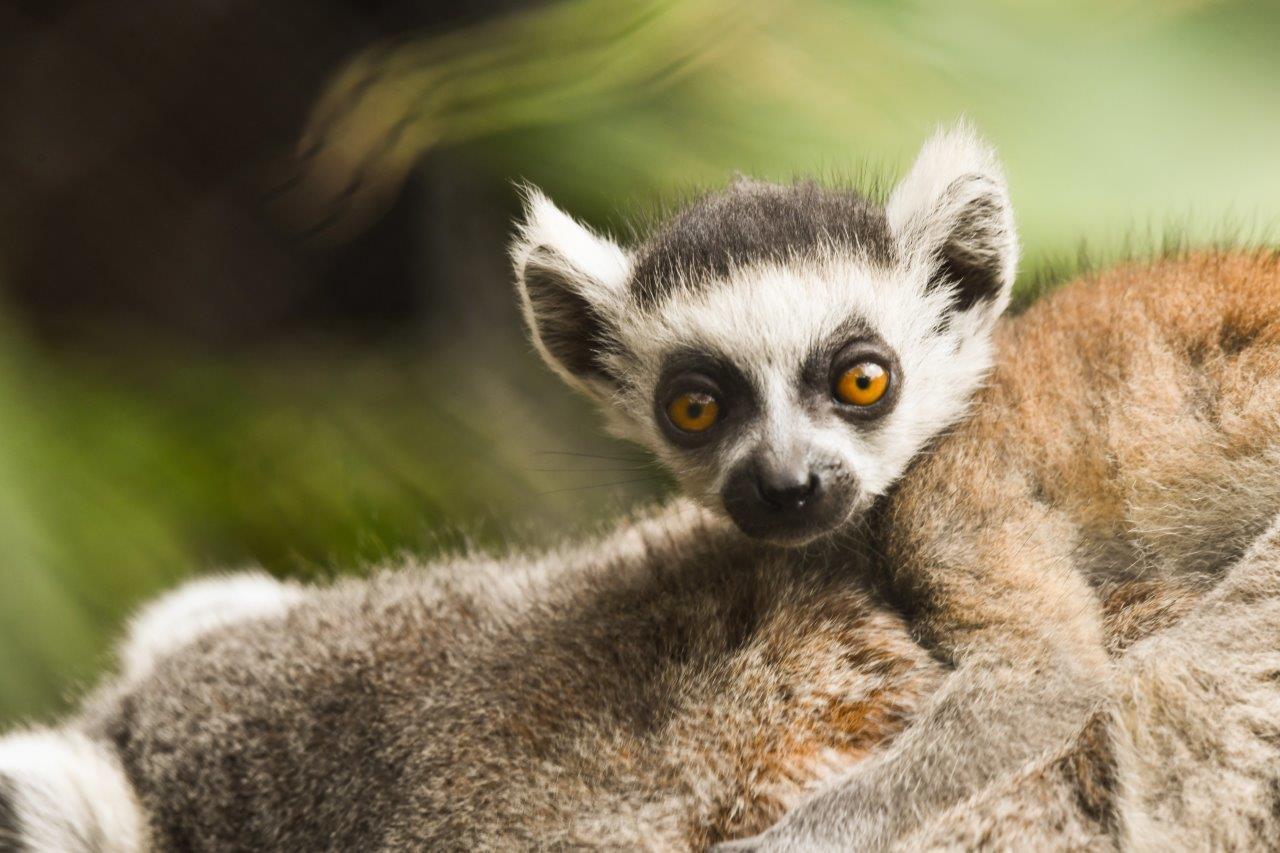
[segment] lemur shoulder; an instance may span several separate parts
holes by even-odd
[[[1017,246],[1004,176],[990,149],[964,128],[934,138],[884,205],[849,191],[743,182],[693,205],[631,251],[585,229],[535,192],[513,251],[522,302],[537,347],[554,370],[600,403],[613,430],[652,449],[694,501],[566,554],[471,561],[303,592],[295,587],[175,649],[143,630],[127,659],[146,662],[103,688],[66,732],[16,750],[86,750],[131,799],[132,840],[164,847],[203,841],[206,847],[351,845],[401,849],[427,845],[703,843],[775,826],[750,844],[883,846],[1071,735],[1105,697],[1108,636],[1148,630],[1245,549],[1279,507],[1280,266],[1272,255],[1211,253],[1129,266],[1064,289],[998,328],[1016,266]],[[76,775],[44,777],[0,755],[16,823],[59,831],[58,786],[75,791]],[[1117,611],[1108,630],[1098,589],[1156,589]],[[65,812],[73,830],[105,825],[89,806]]]

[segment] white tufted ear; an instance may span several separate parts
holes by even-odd
[[[954,287],[956,309],[964,311],[977,307],[996,315],[1006,306],[1015,276],[1019,252],[1016,231],[1004,172],[994,149],[979,137],[967,123],[962,122],[949,129],[941,130],[925,143],[909,173],[894,190],[886,206],[887,221],[907,262],[928,264],[930,285]]]
[[[625,308],[630,261],[625,252],[611,240],[596,234],[564,213],[536,188],[526,189],[525,215],[512,245],[511,252],[523,314],[536,348],[548,365],[573,386],[597,398],[608,395],[614,384],[604,368],[601,356],[612,347],[617,319]]]

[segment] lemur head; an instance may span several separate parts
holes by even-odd
[[[784,186],[742,180],[683,209],[643,244],[628,250],[586,229],[533,189],[512,251],[523,310],[537,349],[558,375],[602,404],[612,431],[649,447],[693,497],[725,512],[749,536],[787,543],[802,543],[853,519],[891,486],[929,439],[961,417],[990,364],[993,323],[1007,303],[1019,253],[1005,180],[994,152],[963,125],[926,142],[912,169],[881,206],[852,191],[824,189],[812,184]]]

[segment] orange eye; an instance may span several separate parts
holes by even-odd
[[[666,412],[669,419],[680,430],[691,433],[701,433],[715,424],[719,416],[719,404],[713,396],[704,392],[694,392],[682,393],[667,406]]]
[[[863,407],[873,405],[883,397],[888,387],[889,378],[888,371],[880,364],[870,361],[863,361],[845,371],[836,382],[835,392],[838,399],[849,404]]]

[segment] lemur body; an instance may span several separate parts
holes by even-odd
[[[908,471],[877,518],[885,577],[918,638],[956,668],[904,735],[845,781],[791,813],[763,842],[811,847],[887,844],[941,803],[958,803],[991,780],[1022,765],[1106,700],[1111,676],[1098,612],[1085,588],[1146,576],[1209,584],[1271,524],[1280,502],[1280,259],[1273,254],[1250,256],[1209,254],[1116,270],[1065,290],[1001,329],[998,363],[969,420]],[[1260,646],[1257,661],[1268,658],[1271,649]]]
[[[913,641],[903,619],[843,571],[847,563],[749,543],[733,529],[683,501],[573,549],[536,558],[464,559],[428,568],[407,566],[310,590],[255,574],[208,579],[180,589],[144,610],[121,649],[123,675],[102,688],[62,730],[15,735],[0,743],[0,771],[11,824],[0,823],[0,850],[8,831],[31,851],[438,849],[584,848],[690,850],[763,830],[813,792],[890,742],[945,676],[944,668]],[[1177,618],[1197,598],[1195,588],[1127,584],[1112,599],[1110,627],[1116,650]],[[173,632],[198,614],[200,632]],[[229,588],[243,595],[239,604],[220,594]]]
[[[1106,633],[1094,586],[1155,584],[1158,616],[1236,557],[1279,508],[1280,270],[1274,257],[1209,254],[1123,268],[1049,297],[1002,328],[994,374],[992,328],[1007,299],[1017,252],[1003,179],[990,151],[963,131],[933,140],[884,208],[845,192],[742,184],[697,205],[632,254],[593,234],[535,195],[514,256],[535,343],[554,369],[602,402],[615,430],[652,448],[707,511],[682,506],[570,554],[465,563],[394,575],[256,602],[251,619],[209,631],[176,651],[145,631],[126,659],[144,661],[92,699],[69,737],[129,779],[137,837],[164,847],[501,845],[509,842],[684,846],[761,829],[785,810],[788,815],[757,843],[880,847],[1069,737],[1106,696]],[[73,784],[7,762],[0,747],[12,822],[57,828],[58,809],[40,809],[38,791]],[[69,809],[68,825],[101,826],[91,811]],[[1133,604],[1114,623],[1151,626]],[[909,628],[887,611],[882,595],[909,616]]]
[[[358,850],[605,848],[692,849],[764,829],[824,779],[845,770],[901,728],[942,673],[891,611],[829,561],[808,564],[786,548],[758,548],[729,526],[682,501],[574,549],[533,558],[463,559],[429,568],[407,567],[306,592],[281,584],[279,612],[213,630],[180,649],[164,648],[169,634],[139,634],[124,647],[127,659],[156,655],[156,664],[91,699],[76,727],[120,765],[133,787],[153,849]],[[160,601],[150,613],[186,612],[202,595]]]

